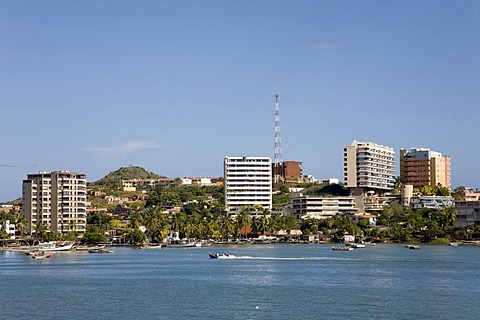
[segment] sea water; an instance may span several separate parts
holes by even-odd
[[[381,244],[351,251],[331,251],[331,245],[317,244],[255,245],[216,246],[196,248],[144,250],[130,247],[115,247],[112,254],[91,254],[84,252],[55,253],[51,259],[37,260],[18,252],[0,252],[0,319],[480,319],[480,246],[421,246],[421,250],[408,250],[401,245]],[[229,253],[227,259],[209,259],[208,252]]]

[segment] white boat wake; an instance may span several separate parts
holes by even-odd
[[[223,255],[218,257],[218,259],[234,259],[241,260],[239,259],[248,260],[294,260],[292,261],[301,260],[313,260],[311,261],[320,260],[339,260],[338,258],[328,257],[267,257],[251,256],[247,256]],[[346,260],[344,259],[339,259],[342,260]]]

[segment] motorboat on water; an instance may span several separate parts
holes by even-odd
[[[419,250],[420,248],[420,246],[416,245],[404,245],[405,248],[415,250]]]
[[[230,255],[225,253],[221,254],[220,255],[217,251],[217,253],[211,253],[209,252],[208,254],[211,259],[216,259],[230,257]]]

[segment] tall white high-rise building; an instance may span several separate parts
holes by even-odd
[[[83,234],[86,230],[87,212],[86,213],[87,194],[87,183],[85,174],[68,171],[55,171],[53,172],[42,172],[34,174],[28,174],[22,185],[22,199],[23,203],[22,208],[24,215],[29,224],[29,233],[35,232],[35,226],[39,223],[44,223],[47,227],[47,231],[53,232],[66,233],[69,231],[75,231]]]
[[[346,188],[362,188],[368,190],[383,190],[385,191],[393,189],[395,178],[395,153],[393,148],[381,145],[371,142],[359,142],[355,141],[349,146],[344,146],[344,180]]]
[[[225,202],[226,212],[234,214],[240,209],[244,207],[252,207],[255,205],[260,205],[264,208],[272,209],[272,160],[268,157],[249,157],[245,156],[239,157],[231,157],[227,156],[224,160],[224,186]]]

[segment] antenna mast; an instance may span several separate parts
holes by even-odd
[[[282,158],[281,135],[280,124],[279,101],[279,94],[275,94],[275,124],[274,147],[274,168],[273,172],[274,178],[274,182],[277,183],[281,181],[282,177],[282,168],[281,170],[282,162]]]

